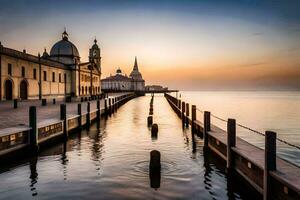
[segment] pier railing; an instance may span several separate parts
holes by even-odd
[[[300,199],[300,168],[276,156],[276,144],[277,138],[275,132],[267,131],[263,133],[257,131],[255,132],[265,137],[265,149],[263,150],[236,136],[237,126],[255,131],[247,127],[237,123],[235,119],[224,119],[212,114],[208,111],[199,110],[195,105],[190,106],[190,104],[174,97],[169,94],[165,93],[165,96],[170,105],[181,120],[183,127],[191,126],[192,139],[194,140],[194,134],[204,139],[204,151],[208,150],[213,152],[225,161],[228,174],[233,171],[237,172],[239,174],[259,192],[263,195],[264,199]],[[211,123],[213,117],[227,124],[227,130],[225,131]],[[203,120],[197,118],[197,111],[200,112]],[[285,141],[283,141],[287,144],[291,144]],[[191,109],[191,116],[190,113],[190,107]]]
[[[96,108],[91,109],[90,101],[87,102],[87,112],[82,112],[82,107],[83,103],[78,103],[77,114],[71,114],[67,115],[67,108],[66,104],[60,104],[60,118],[54,119],[49,119],[38,122],[37,109],[34,105],[29,108],[29,126],[20,126],[8,128],[0,130],[0,157],[7,156],[20,150],[27,149],[31,151],[33,149],[38,150],[39,146],[55,138],[60,137],[68,138],[68,134],[75,131],[75,130],[87,128],[91,125],[92,122],[99,121],[102,116],[109,116],[113,113],[116,112],[119,107],[131,99],[135,97],[134,92],[114,97],[108,97],[108,96],[94,100],[96,103]],[[104,101],[104,107],[100,107],[100,100]]]

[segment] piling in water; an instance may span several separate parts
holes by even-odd
[[[150,159],[149,172],[150,184],[151,188],[155,188],[156,189],[160,187],[161,171],[160,152],[156,150],[152,150],[150,153]]]
[[[152,137],[153,135],[154,137],[157,136],[158,132],[158,125],[157,124],[153,124],[151,130]]]
[[[147,121],[148,126],[152,126],[153,122],[153,116],[148,116]]]

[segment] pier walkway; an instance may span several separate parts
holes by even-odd
[[[164,95],[173,109],[182,120],[182,126],[187,128],[190,124],[192,128],[192,138],[195,138],[194,133],[204,139],[204,151],[211,151],[224,160],[229,174],[234,171],[240,175],[258,191],[263,195],[264,199],[300,199],[300,168],[297,166],[276,156],[276,133],[267,130],[265,134],[265,149],[261,149],[236,136],[236,124],[235,119],[224,120],[227,124],[227,130],[225,131],[216,126],[211,123],[211,113],[207,111],[201,111],[203,114],[203,120],[196,118],[197,107],[193,104],[190,116],[190,105],[186,102],[180,100],[168,94]]]
[[[8,101],[0,102],[0,132],[2,128],[3,129],[18,126],[29,126],[29,106],[36,106],[37,110],[37,114],[38,118],[37,119],[38,123],[45,120],[50,119],[60,119],[60,104],[65,102],[61,100],[57,100],[55,104],[52,103],[52,99],[49,99],[46,106],[42,106],[41,100],[30,100],[26,101],[18,102],[18,108],[14,109],[13,105],[13,101]],[[67,110],[67,114],[72,115],[77,114],[77,104],[80,102],[71,102],[66,104]],[[110,98],[121,96],[129,93],[109,93],[108,96]],[[82,102],[82,111],[83,113],[87,112],[87,102]],[[97,102],[96,100],[90,101],[91,106],[91,110],[95,110]],[[100,108],[104,109],[104,99],[100,99]]]

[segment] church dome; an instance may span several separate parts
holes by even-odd
[[[119,67],[116,71],[116,74],[122,74],[122,72],[120,68]]]
[[[65,64],[73,64],[75,63],[75,59],[79,59],[79,53],[77,48],[73,43],[68,40],[68,35],[66,31],[64,31],[62,35],[62,40],[61,40],[54,44],[50,51],[50,55],[51,59],[61,62]]]

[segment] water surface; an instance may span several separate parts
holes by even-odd
[[[149,110],[150,96],[145,96],[134,99],[125,104],[110,118],[101,120],[99,130],[96,123],[87,131],[73,134],[66,143],[58,143],[44,150],[36,157],[30,157],[26,160],[20,161],[9,167],[2,165],[0,177],[0,199],[136,199],[257,199],[256,194],[251,190],[245,189],[238,181],[226,178],[221,159],[216,159],[210,154],[203,154],[202,147],[202,140],[197,139],[194,152],[189,129],[182,130],[180,119],[175,114],[163,96],[156,96],[154,100],[154,121],[159,127],[158,137],[153,139],[146,123]],[[162,167],[159,187],[154,188],[150,187],[149,172],[149,161],[150,151],[155,149],[161,152]]]
[[[181,94],[181,100],[197,105],[200,110],[205,110],[210,111],[214,114],[224,119],[233,118],[239,123],[246,126],[259,131],[263,133],[267,130],[269,130],[277,132],[277,137],[296,145],[300,146],[300,92],[258,91],[247,92],[243,91],[236,92],[230,91],[211,91],[200,91],[194,92],[184,91],[178,94],[178,98]],[[277,141],[278,155],[283,158],[291,162],[300,166],[300,150]],[[237,127],[237,135],[249,142],[259,147],[264,148],[264,137],[250,131]],[[212,117],[212,122],[226,131],[226,123]],[[198,111],[197,113],[198,119],[203,122],[203,114]]]

